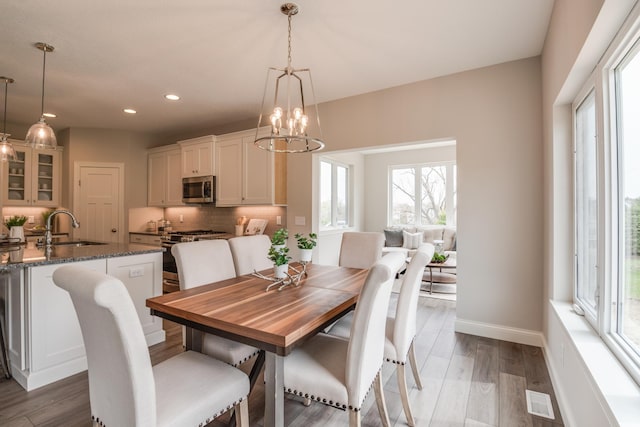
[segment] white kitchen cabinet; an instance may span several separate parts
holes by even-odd
[[[146,299],[155,296],[162,294],[162,256],[158,253],[122,257],[106,258],[106,274],[117,278],[124,283],[132,299],[142,326],[148,346],[164,341],[164,332],[162,328],[162,319],[151,315],[149,310],[146,306]]]
[[[215,150],[214,148],[216,139],[214,135],[210,135],[182,141],[178,141],[182,152],[182,177],[191,177],[215,175],[215,160],[214,162]]]
[[[263,205],[286,205],[286,154],[268,152],[254,146],[255,130],[249,130],[226,135],[218,136],[216,144],[216,187],[216,206]],[[268,132],[267,128],[260,132]]]
[[[29,391],[87,369],[86,355],[81,330],[73,304],[68,293],[55,285],[52,279],[53,271],[69,263],[61,263],[26,268],[22,271],[12,271],[8,296],[9,338],[9,353],[14,377],[22,387]],[[162,294],[162,253],[155,252],[143,254],[75,262],[74,264],[117,277],[126,285],[140,319],[148,346],[164,341],[161,319],[153,317],[145,306],[147,298]]]
[[[171,206],[182,206],[182,153],[179,145],[174,144],[172,145],[155,148],[148,151],[148,206],[158,206],[162,207]]]
[[[2,188],[2,198],[4,206],[31,206],[54,207],[59,206],[60,202],[61,180],[61,147],[54,150],[35,150],[26,146],[20,141],[12,141],[16,154],[16,160],[7,162],[2,164],[3,183]]]

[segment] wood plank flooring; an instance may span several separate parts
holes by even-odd
[[[563,425],[545,362],[540,348],[484,338],[454,332],[455,302],[421,297],[418,314],[418,334],[416,352],[424,390],[417,390],[409,368],[407,379],[413,411],[417,426],[432,427],[478,427],[497,426],[557,427]],[[28,393],[12,380],[0,379],[0,425],[6,427],[52,426],[91,426],[87,376],[84,372]],[[348,426],[348,413],[315,403],[306,408],[295,396],[287,396],[285,403],[286,424],[290,426]],[[384,390],[392,426],[406,426],[393,365],[385,364],[383,370]],[[150,348],[151,360],[155,364],[182,351],[180,326],[165,321],[167,341]],[[556,420],[550,420],[528,414],[526,408],[525,389],[551,394]],[[261,426],[264,410],[264,390],[259,380],[249,399],[251,426]],[[382,426],[375,403],[374,393],[370,393],[365,404],[363,415],[363,426]],[[229,417],[224,416],[208,425],[214,427],[223,426]],[[251,363],[247,363],[243,369],[249,370]]]

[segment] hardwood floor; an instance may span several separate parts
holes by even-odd
[[[416,352],[424,389],[417,391],[409,368],[407,374],[413,413],[417,426],[432,427],[471,427],[502,426],[558,427],[563,425],[544,359],[540,348],[473,336],[454,332],[455,302],[421,297],[418,313],[418,334]],[[0,425],[7,427],[46,426],[91,426],[87,374],[84,372],[28,393],[12,380],[0,379]],[[290,426],[348,426],[348,413],[315,403],[306,408],[295,396],[287,396],[285,403],[286,424]],[[384,391],[392,426],[406,426],[393,366],[385,363],[383,370]],[[166,321],[167,341],[150,348],[151,360],[155,364],[182,351],[179,326]],[[525,389],[551,394],[555,421],[528,414],[526,406]],[[251,426],[261,426],[264,409],[264,390],[259,380],[249,399]],[[373,392],[368,395],[363,414],[363,426],[382,426],[377,410]],[[229,417],[222,417],[208,425],[214,427],[223,426]],[[244,369],[249,370],[251,363],[247,363]]]

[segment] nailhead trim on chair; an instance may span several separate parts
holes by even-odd
[[[216,418],[232,409],[238,404],[242,402],[244,398],[238,400],[227,406],[227,408],[220,411],[214,414],[209,417],[204,421],[199,423],[197,427],[203,427],[212,422]],[[99,418],[92,415],[91,420],[96,422],[103,427],[107,427]]]
[[[385,358],[386,361],[392,363],[400,365],[405,365],[405,362],[403,362],[397,361],[393,359]]]
[[[348,409],[354,412],[359,412],[361,408],[359,407],[353,407],[350,405],[343,404],[338,402],[334,402],[318,396],[310,395],[307,393],[297,391],[290,388],[285,388],[285,392],[299,396],[305,398],[317,401],[326,405],[334,407],[338,409],[344,410]],[[365,394],[363,401],[363,403],[371,390],[373,382]],[[381,371],[380,369],[377,375],[380,375]]]
[[[260,350],[258,349],[253,353],[237,363],[230,365],[237,368],[240,365],[246,362],[258,354],[259,354]]]

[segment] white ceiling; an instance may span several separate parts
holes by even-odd
[[[43,54],[32,45],[40,41],[54,45],[55,51],[47,55],[45,109],[59,116],[47,121],[57,130],[69,127],[95,127],[159,133],[177,133],[226,124],[258,116],[267,66],[286,66],[286,16],[279,12],[280,0],[134,0],[89,1],[1,0],[0,74],[17,80],[9,88],[8,122],[30,124],[39,119]],[[554,0],[409,0],[402,2],[387,0],[299,0],[300,13],[293,18],[293,66],[312,69],[318,103],[540,54]],[[177,102],[166,101],[162,95],[175,92],[183,98]],[[135,117],[122,113],[124,107],[137,109]]]

